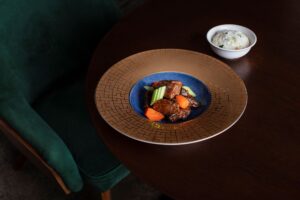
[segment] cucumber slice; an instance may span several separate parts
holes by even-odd
[[[163,87],[160,87],[154,90],[152,96],[150,106],[151,106],[157,101],[161,99],[163,99],[166,89],[166,86],[161,86]]]
[[[186,86],[182,86],[182,89],[183,87],[186,91],[187,89],[187,91],[191,96],[196,97],[196,95],[190,87]]]

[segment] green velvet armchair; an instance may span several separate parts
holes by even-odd
[[[80,191],[85,183],[89,183],[104,194],[107,191],[127,175],[128,171],[108,150],[97,135],[89,119],[85,103],[84,86],[84,79],[92,52],[102,37],[118,19],[120,12],[112,0],[0,0],[0,129],[26,156],[40,168],[48,173],[61,187],[66,194]]]

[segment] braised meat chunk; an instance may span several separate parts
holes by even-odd
[[[161,81],[153,82],[151,86],[154,88],[158,88],[162,86],[167,86],[170,82],[170,80],[163,80]]]
[[[164,97],[169,98],[167,99],[172,99],[177,95],[179,95],[181,90],[182,84],[182,82],[178,81],[170,81],[170,83],[166,85],[167,87]]]
[[[180,94],[182,86],[182,82],[174,80],[164,80],[162,81],[154,82],[151,87],[158,88],[162,86],[166,86],[166,91],[164,97],[169,99],[173,99],[175,96]]]
[[[191,111],[191,109],[189,108],[185,108],[187,109],[179,109],[178,112],[176,112],[169,116],[169,120],[172,122],[178,121],[178,120],[182,119],[186,119],[189,115]]]
[[[153,109],[165,115],[170,115],[174,113],[177,113],[179,110],[179,105],[177,103],[167,99],[160,99],[162,100],[158,100],[155,104],[154,102]]]

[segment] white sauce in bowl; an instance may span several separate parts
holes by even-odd
[[[237,50],[245,48],[249,46],[250,44],[249,38],[243,33],[239,31],[229,30],[222,30],[224,31],[220,31],[215,34],[212,39],[212,43],[216,46],[220,47],[221,48],[232,50]]]

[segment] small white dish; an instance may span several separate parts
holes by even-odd
[[[236,59],[241,57],[247,54],[250,50],[255,44],[257,42],[257,38],[254,32],[251,30],[245,27],[239,25],[229,24],[225,24],[223,25],[219,25],[212,28],[208,31],[206,36],[208,41],[210,45],[212,50],[218,55],[224,58],[229,59]],[[215,34],[220,31],[224,31],[225,30],[231,30],[240,31],[245,34],[248,38],[250,42],[250,45],[247,47],[242,49],[236,50],[231,50],[222,48],[217,46],[212,43],[212,39]]]

